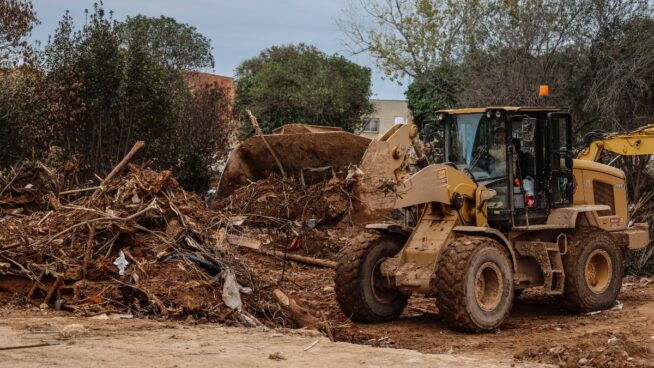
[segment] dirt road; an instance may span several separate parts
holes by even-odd
[[[4,311],[0,324],[0,349],[19,346],[46,344],[50,345],[7,350],[0,350],[0,366],[18,368],[52,366],[75,367],[299,367],[391,367],[396,366],[427,367],[502,367],[510,365],[510,359],[486,359],[450,354],[426,354],[403,349],[377,348],[345,343],[333,343],[316,332],[295,330],[265,331],[261,330],[138,320],[100,320],[84,318],[38,316],[34,312],[29,314]]]

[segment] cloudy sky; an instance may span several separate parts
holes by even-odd
[[[236,66],[243,60],[255,56],[263,49],[273,45],[302,42],[314,45],[328,53],[340,53],[357,63],[370,66],[373,72],[373,98],[392,99],[404,99],[404,87],[390,81],[381,79],[383,75],[374,67],[371,59],[366,55],[350,56],[342,41],[343,37],[335,22],[349,0],[136,0],[104,0],[105,8],[114,11],[115,17],[120,20],[129,15],[143,14],[149,16],[165,15],[173,17],[179,21],[193,25],[203,34],[212,40],[216,65],[214,73],[231,76]],[[84,8],[93,8],[93,0],[33,0],[41,24],[34,29],[32,39],[45,42],[49,35],[53,34],[58,22],[67,9],[80,25],[84,23]]]

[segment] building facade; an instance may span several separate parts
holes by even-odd
[[[371,115],[364,118],[364,122],[362,130],[360,134],[369,138],[377,139],[383,136],[385,132],[389,130],[393,126],[397,124],[403,124],[412,123],[412,117],[406,101],[404,100],[393,100],[371,99],[374,109]]]

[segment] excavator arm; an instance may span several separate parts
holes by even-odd
[[[608,135],[602,138],[593,141],[584,149],[578,154],[577,159],[598,162],[600,159],[602,152],[606,151],[625,156],[647,155],[654,154],[654,125],[648,125],[628,133]]]

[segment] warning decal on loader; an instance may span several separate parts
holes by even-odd
[[[448,184],[447,169],[448,168],[442,168],[438,170],[438,175],[439,183],[442,184]]]

